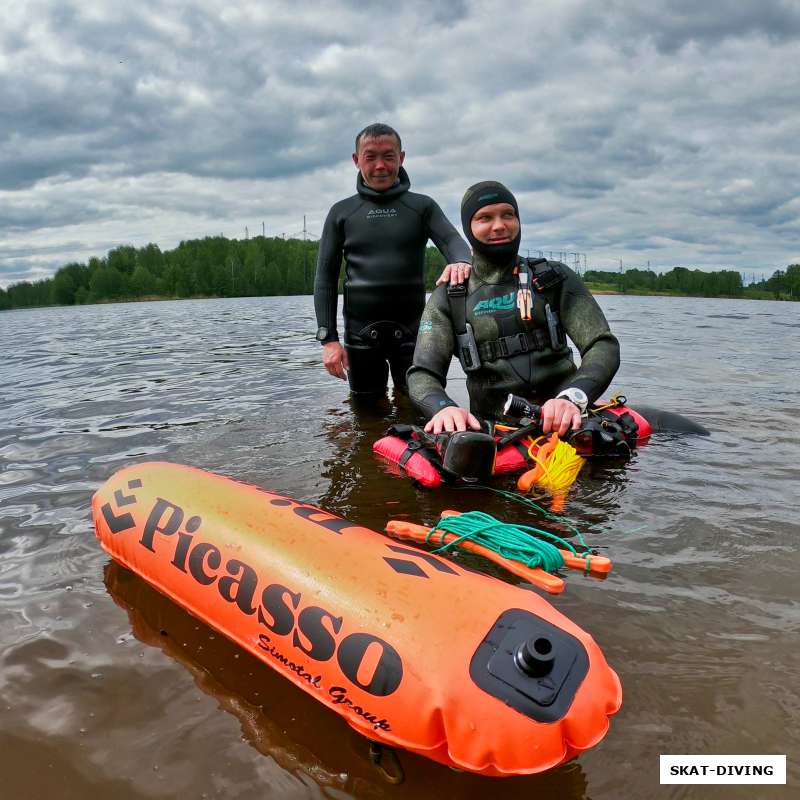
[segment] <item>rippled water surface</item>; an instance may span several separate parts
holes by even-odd
[[[593,635],[622,679],[625,700],[603,743],[577,760],[541,776],[498,780],[458,773],[403,753],[406,782],[392,787],[370,766],[363,741],[341,720],[107,559],[93,535],[89,508],[92,492],[122,465],[153,459],[191,464],[309,501],[375,529],[397,514],[431,524],[442,508],[480,508],[500,517],[539,524],[536,515],[484,491],[422,492],[376,463],[369,446],[391,422],[411,417],[406,400],[392,398],[372,413],[351,407],[344,384],[327,376],[320,366],[311,297],[168,302],[0,313],[3,348],[0,372],[0,795],[4,798],[84,798],[481,797],[636,798],[775,797],[792,795],[800,785],[800,592],[797,389],[800,379],[800,304],[622,296],[598,298],[623,345],[623,366],[614,385],[636,403],[684,412],[713,430],[710,438],[658,436],[625,467],[588,465],[570,494],[565,511],[616,566],[604,583],[571,572],[555,605]],[[788,787],[658,786],[660,754],[788,754]],[[464,398],[463,381],[454,367],[455,395]]]

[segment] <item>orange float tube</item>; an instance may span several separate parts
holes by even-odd
[[[96,533],[107,554],[345,718],[350,725],[369,739],[410,750],[449,766],[493,776],[534,773],[553,767],[600,742],[621,702],[621,684],[593,639],[536,593],[465,569],[450,561],[392,540],[307,504],[193,468],[165,463],[146,463],[119,470],[92,498]]]

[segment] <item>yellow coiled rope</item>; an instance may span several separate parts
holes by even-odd
[[[553,507],[562,508],[565,493],[572,486],[585,462],[573,446],[559,439],[558,434],[554,433],[542,443],[544,437],[540,437],[532,442],[529,448],[529,455],[537,466],[521,475],[517,483],[517,488],[524,492],[530,492],[534,486],[538,486],[553,497]]]

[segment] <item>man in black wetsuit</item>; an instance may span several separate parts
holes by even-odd
[[[470,250],[432,198],[409,191],[410,181],[402,166],[404,158],[399,135],[389,126],[374,123],[358,133],[353,160],[358,170],[356,194],[333,205],[326,219],[320,243],[314,294],[318,329],[317,338],[323,345],[323,365],[332,376],[348,378],[353,394],[382,395],[385,391],[390,368],[395,388],[406,390],[406,372],[411,364],[419,320],[425,303],[424,270],[425,246],[431,238],[449,263],[439,280],[463,280],[469,273]],[[338,283],[343,255],[345,260],[344,303],[344,348],[339,341],[336,318]]]
[[[459,357],[466,372],[471,411],[487,419],[502,420],[505,401],[511,392],[543,406],[543,432],[558,430],[561,435],[580,426],[582,415],[609,385],[619,366],[619,346],[601,310],[579,277],[563,263],[518,258],[521,229],[516,199],[506,187],[492,180],[469,187],[461,204],[462,227],[473,248],[472,272],[465,287],[438,287],[428,301],[421,320],[413,364],[407,376],[411,401],[429,420],[425,429],[432,433],[481,428],[478,419],[469,411],[460,407],[444,392],[449,364],[454,354]],[[576,368],[567,342],[567,334],[581,353],[581,366]]]

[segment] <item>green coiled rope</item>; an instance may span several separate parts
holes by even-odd
[[[464,490],[474,489],[490,491],[509,500],[522,504],[536,511],[546,518],[562,525],[567,528],[577,536],[581,546],[584,550],[589,549],[584,540],[580,531],[567,517],[550,512],[546,509],[529,498],[515,493],[480,484],[466,484],[457,488]]]
[[[571,551],[575,556],[582,556],[571,543],[549,532],[530,526],[505,523],[481,511],[469,511],[461,514],[441,518],[426,536],[426,543],[439,545],[434,552],[445,552],[455,548],[464,540],[472,541],[496,552],[505,558],[516,560],[530,568],[541,568],[548,572],[554,572],[565,565],[559,548]],[[459,537],[449,542],[444,541],[446,532]],[[437,541],[435,535],[437,531],[442,531]]]

